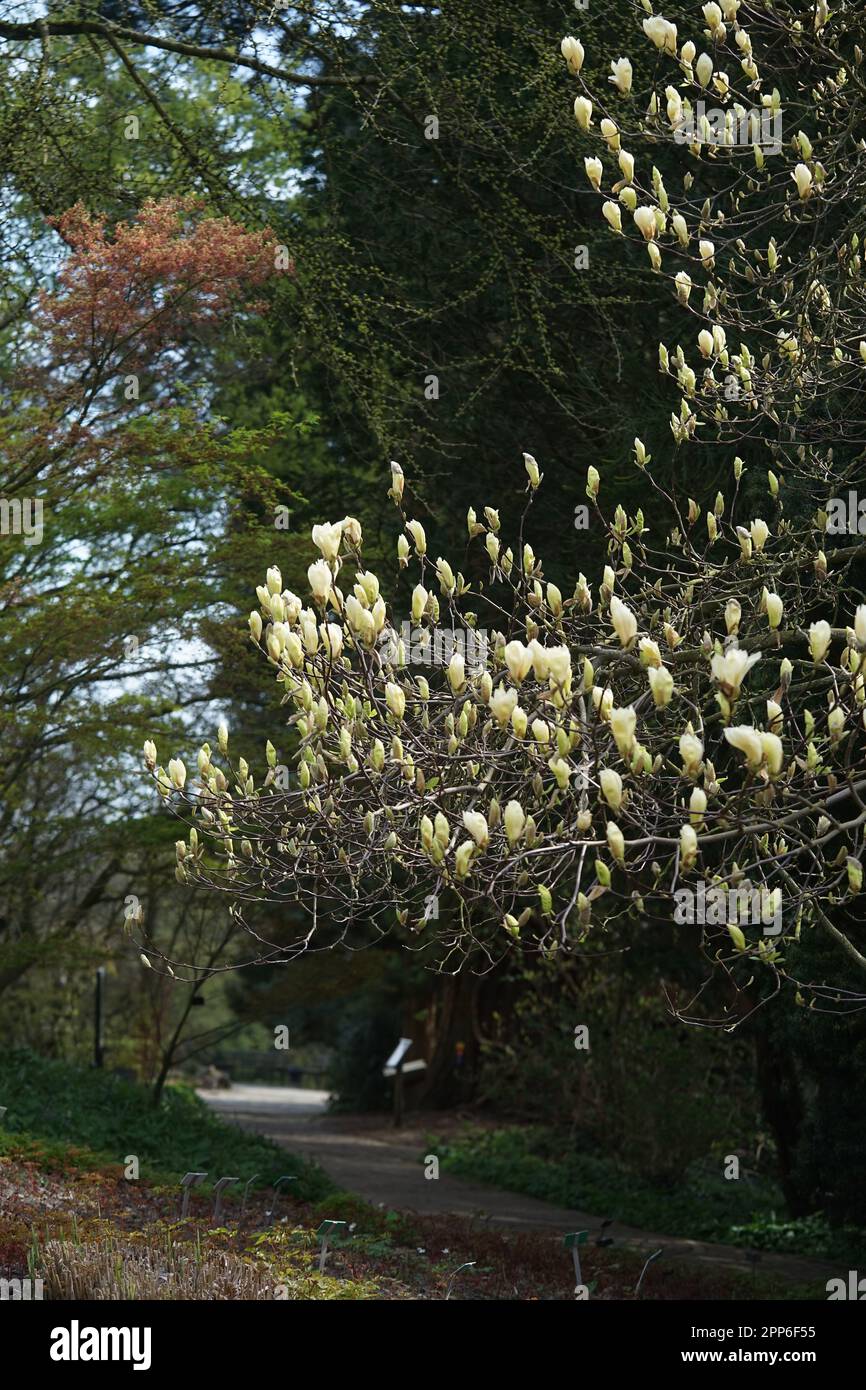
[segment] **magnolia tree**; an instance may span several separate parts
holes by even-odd
[[[352,517],[314,527],[308,594],[293,594],[272,567],[249,619],[250,635],[283,695],[294,770],[270,742],[260,774],[232,754],[227,728],[198,754],[198,777],[148,743],[144,755],[161,795],[191,826],[177,846],[177,879],[224,892],[259,961],[285,959],[305,950],[366,943],[397,925],[453,968],[466,956],[481,970],[516,945],[566,953],[613,919],[692,922],[706,961],[744,983],[758,971],[808,1005],[866,997],[866,959],[857,922],[866,803],[866,608],[854,586],[862,542],[827,535],[830,500],[853,485],[864,440],[866,357],[863,269],[855,223],[864,204],[864,68],[846,10],[727,1],[678,22],[647,12],[634,34],[636,54],[600,60],[572,36],[561,42],[578,123],[599,148],[584,163],[609,228],[669,283],[682,314],[682,343],[659,345],[660,369],[678,388],[670,441],[635,442],[633,461],[669,522],[657,535],[616,503],[595,466],[587,468],[586,503],[609,549],[602,575],[578,575],[570,593],[547,581],[531,539],[532,507],[544,490],[540,463],[525,453],[526,507],[511,535],[485,498],[467,516],[469,541],[482,554],[471,581],[445,558],[429,555],[424,528],[407,507],[401,466],[391,463],[391,496],[401,519],[397,559],[414,581],[410,616],[394,613],[364,561],[361,528]],[[819,931],[864,974],[863,996],[796,974],[794,941]],[[299,904],[303,927],[274,946],[258,935],[255,908]],[[683,493],[670,481],[706,443],[716,446],[718,467]],[[145,939],[147,963],[162,964]]]

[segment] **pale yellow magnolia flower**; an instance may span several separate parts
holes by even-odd
[[[610,617],[615,632],[623,648],[628,647],[633,640],[637,633],[637,619],[632,611],[613,594],[610,600]]]
[[[670,672],[666,667],[662,666],[657,668],[651,666],[648,670],[648,680],[655,705],[660,708],[666,706],[670,701],[674,692],[674,681]]]
[[[728,742],[744,754],[750,767],[754,769],[759,768],[763,759],[764,752],[760,734],[752,727],[743,725],[724,728],[724,735]]]
[[[400,686],[393,682],[387,682],[385,689],[386,703],[389,710],[398,720],[403,718],[405,712],[406,698],[404,691]]]
[[[321,552],[326,561],[334,561],[338,555],[342,538],[342,528],[341,523],[314,525],[312,531],[312,541]]]
[[[832,639],[832,633],[829,623],[823,620],[810,624],[809,633],[809,648],[813,661],[817,664],[824,660]]]
[[[317,600],[326,601],[331,593],[333,578],[327,562],[323,559],[315,562],[308,567],[307,576],[311,591]]]
[[[634,744],[636,721],[636,712],[632,706],[611,709],[609,719],[612,734],[621,756],[626,760],[630,757]]]
[[[698,847],[696,832],[690,824],[684,824],[680,831],[680,865],[685,872],[692,867],[696,860]]]
[[[587,133],[590,127],[593,107],[592,102],[588,99],[582,96],[578,96],[575,100],[574,105],[574,111],[575,117],[581,129]]]
[[[761,732],[760,739],[763,753],[768,769],[772,776],[777,776],[782,770],[784,759],[784,752],[781,740],[776,734],[769,732]]]
[[[499,685],[490,697],[489,706],[492,714],[499,724],[503,726],[510,721],[518,701],[518,692],[514,689]]]
[[[711,658],[711,671],[714,679],[729,698],[736,698],[739,694],[742,682],[746,674],[761,658],[762,653],[748,653],[741,649],[734,647],[722,655],[717,653]]]
[[[447,671],[447,676],[451,689],[455,695],[460,693],[466,687],[465,668],[465,660],[461,653],[455,652],[450,659]]]
[[[573,36],[565,36],[561,42],[561,52],[571,74],[577,76],[580,72],[584,61],[585,53],[584,47],[578,39]]]
[[[421,523],[416,520],[411,520],[406,523],[406,529],[410,534],[414,543],[416,551],[420,556],[426,554],[426,537],[424,529]]]
[[[533,652],[520,641],[514,640],[507,644],[504,651],[504,657],[507,668],[513,680],[519,684],[526,678],[532,665]]]
[[[662,663],[662,658],[660,650],[657,643],[649,638],[640,638],[639,645],[640,659],[642,664],[646,667],[661,667]]]
[[[624,862],[625,846],[624,837],[619,827],[614,822],[608,822],[606,829],[606,837],[613,858],[620,863]]]
[[[616,60],[610,60],[611,74],[608,79],[622,94],[627,95],[631,90],[633,78],[633,71],[631,61],[626,57],[621,57]]]
[[[688,730],[679,737],[679,751],[682,758],[686,774],[693,776],[699,772],[702,764],[704,749],[702,742],[692,731]]]
[[[602,205],[602,214],[613,230],[619,233],[622,231],[622,216],[620,206],[615,202],[608,200]]]
[[[489,842],[489,830],[487,820],[482,813],[474,811],[464,811],[462,818],[464,827],[472,837],[476,845],[480,848],[485,848]]]
[[[600,190],[601,182],[603,175],[603,168],[602,161],[596,157],[588,157],[584,157],[584,163],[587,176],[593,188]]]
[[[601,770],[599,777],[601,791],[605,800],[613,811],[619,811],[623,798],[623,786],[621,777],[615,770],[606,768]]]
[[[677,51],[677,32],[676,25],[660,16],[651,16],[642,20],[642,26],[645,33],[650,40],[658,49],[667,53],[672,57],[676,57]]]
[[[507,803],[503,816],[503,823],[509,844],[513,845],[522,837],[526,821],[525,814],[519,802],[514,799]]]

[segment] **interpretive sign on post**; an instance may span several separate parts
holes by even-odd
[[[192,1187],[201,1183],[207,1176],[207,1172],[188,1172],[181,1181],[181,1186],[183,1190],[183,1199],[181,1213],[181,1219],[185,1219],[188,1213],[190,1193]]]
[[[321,1239],[321,1249],[318,1269],[320,1273],[324,1271],[325,1261],[327,1256],[330,1238],[336,1228],[342,1226],[346,1226],[347,1222],[343,1220],[325,1220],[318,1229],[316,1233],[317,1237]]]
[[[582,1285],[582,1278],[579,1253],[579,1246],[585,1244],[588,1238],[588,1231],[584,1230],[573,1233],[566,1234],[563,1241],[564,1247],[571,1250],[572,1254],[577,1287]]]
[[[383,1067],[383,1076],[394,1078],[394,1126],[399,1127],[403,1120],[404,1099],[403,1078],[405,1074],[426,1070],[426,1063],[422,1058],[406,1063],[405,1058],[412,1045],[412,1039],[402,1037]]]

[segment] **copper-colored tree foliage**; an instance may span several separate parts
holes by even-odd
[[[227,730],[200,751],[195,780],[177,757],[161,768],[152,742],[144,751],[162,796],[193,824],[177,848],[179,881],[218,889],[251,936],[254,960],[277,960],[342,941],[362,945],[395,925],[453,969],[466,956],[482,970],[515,946],[568,953],[611,919],[667,920],[706,889],[705,920],[694,928],[709,965],[745,984],[758,970],[808,1004],[862,1003],[830,982],[794,978],[787,955],[802,933],[821,932],[866,976],[862,927],[857,924],[866,804],[864,756],[866,607],[855,580],[866,546],[856,537],[828,536],[828,506],[863,475],[866,321],[861,240],[865,198],[863,18],[847,9],[725,0],[663,18],[649,13],[629,39],[638,56],[586,54],[578,37],[561,42],[576,120],[599,144],[585,171],[625,257],[647,256],[682,307],[682,344],[659,344],[660,368],[678,392],[668,440],[635,441],[633,462],[668,513],[667,531],[649,533],[640,510],[629,516],[590,466],[586,502],[609,547],[603,575],[578,577],[570,595],[548,582],[532,544],[533,507],[544,507],[543,463],[525,452],[526,507],[518,530],[504,535],[493,498],[481,497],[466,519],[470,545],[487,549],[488,581],[470,584],[454,562],[428,555],[425,532],[406,505],[404,471],[393,463],[391,495],[400,515],[399,564],[417,573],[408,634],[364,564],[361,528],[351,517],[314,528],[309,597],[285,591],[279,569],[270,569],[249,629],[278,683],[297,753],[297,788],[289,789],[277,749],[269,743],[264,778],[232,756]],[[294,939],[272,946],[257,937],[255,906],[300,903],[310,920]],[[717,474],[675,485],[693,440],[716,444]]]

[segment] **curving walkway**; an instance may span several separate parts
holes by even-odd
[[[454,1115],[409,1116],[405,1127],[395,1131],[385,1116],[348,1116],[327,1114],[327,1092],[275,1087],[238,1085],[227,1091],[199,1091],[202,1098],[227,1120],[267,1136],[303,1158],[318,1162],[339,1186],[375,1204],[427,1214],[452,1214],[489,1222],[500,1229],[546,1231],[560,1235],[576,1229],[589,1229],[591,1238],[601,1228],[601,1215],[561,1208],[525,1195],[511,1193],[443,1171],[437,1180],[425,1179],[423,1162],[428,1132],[454,1128]],[[707,1266],[752,1270],[755,1257],[758,1271],[772,1272],[823,1295],[828,1278],[847,1273],[826,1262],[767,1252],[748,1252],[741,1248],[651,1233],[615,1222],[604,1231],[617,1243],[648,1253],[663,1246],[666,1258],[682,1258]]]

